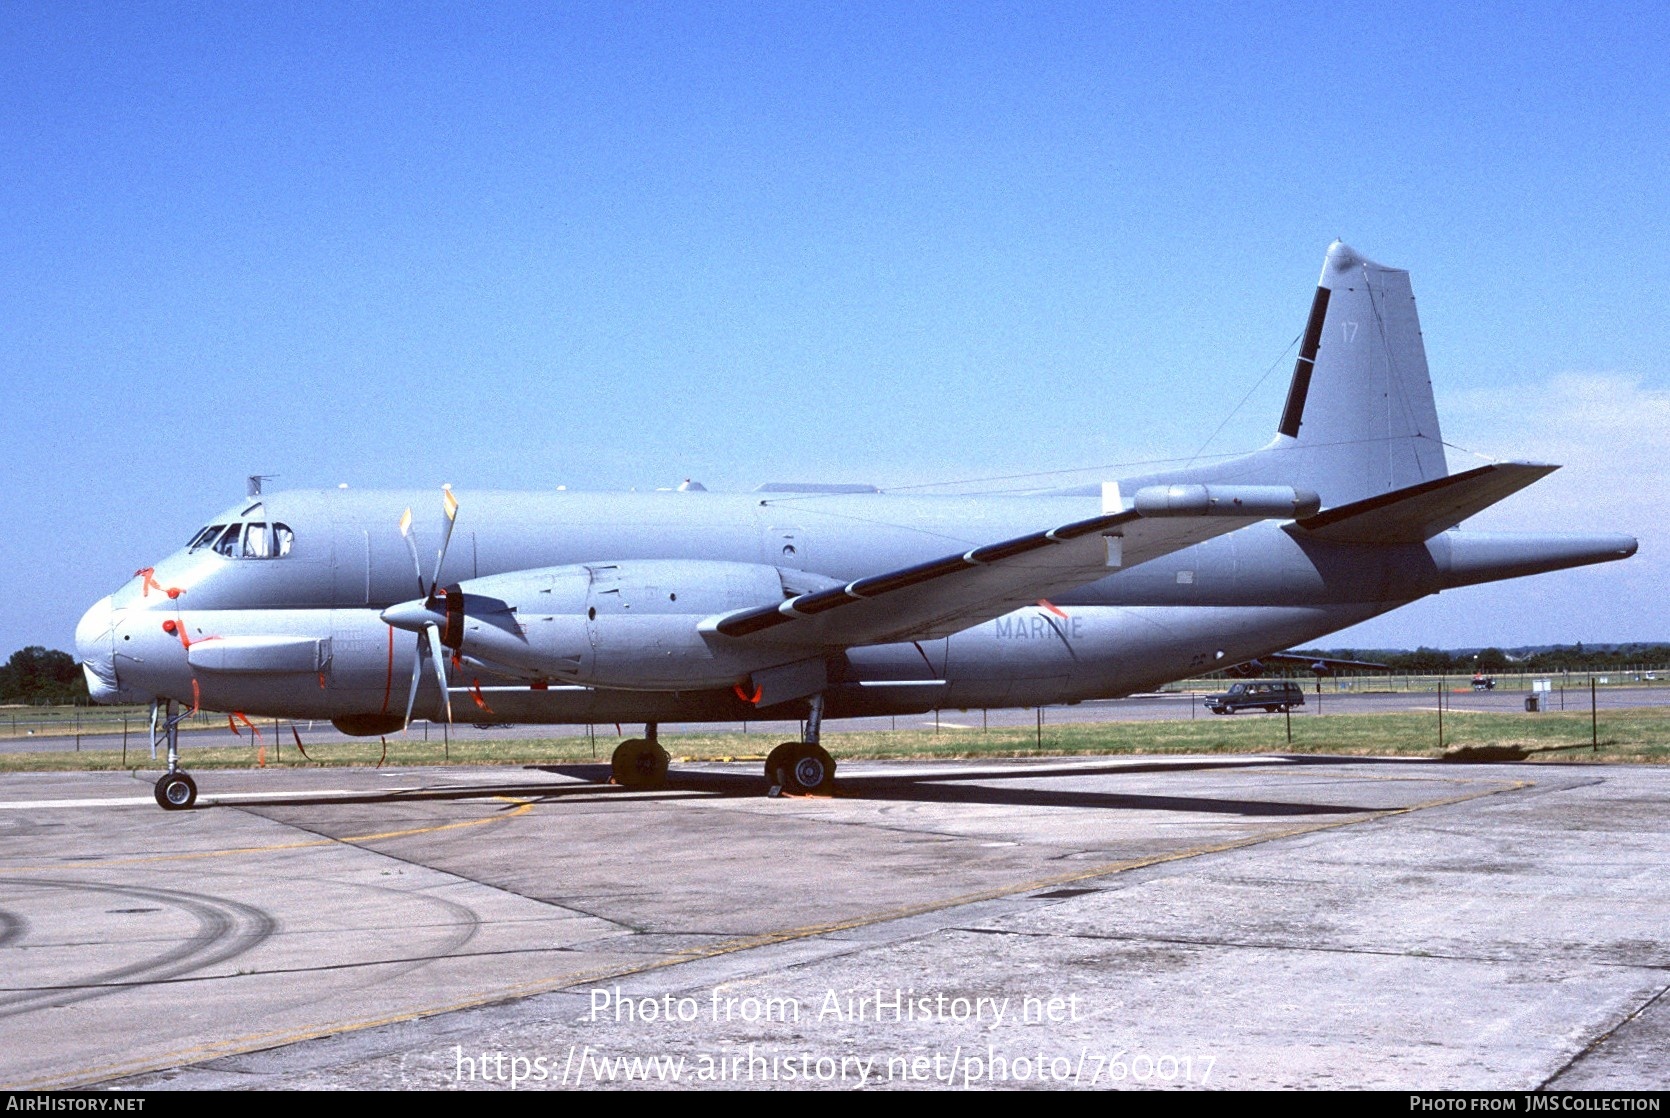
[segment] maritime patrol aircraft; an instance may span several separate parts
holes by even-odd
[[[957,708],[1028,707],[1120,696],[1280,651],[1447,589],[1629,557],[1637,542],[1626,535],[1488,534],[1457,529],[1462,521],[1558,468],[1526,461],[1449,472],[1409,278],[1336,242],[1328,250],[1273,441],[1257,452],[1208,464],[1027,495],[905,496],[862,486],[768,485],[752,492],[577,493],[326,490],[252,494],[85,613],[76,642],[96,701],[152,703],[154,740],[167,742],[167,770],[155,787],[164,809],[193,807],[197,784],[179,765],[177,723],[193,709],[330,722],[347,734],[383,735],[470,703],[471,722],[645,724],[646,732],[614,749],[612,779],[633,787],[663,782],[669,758],[656,739],[659,722],[802,719],[804,737],[773,749],[765,773],[774,791],[829,791],[837,766],[820,741],[823,720]],[[426,571],[419,542],[436,549]]]

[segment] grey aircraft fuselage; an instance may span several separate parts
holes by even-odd
[[[1522,537],[1450,531],[1416,544],[1362,546],[1314,541],[1266,522],[1115,573],[1050,600],[939,639],[847,649],[828,693],[827,717],[919,712],[931,709],[1048,705],[1123,695],[1302,643],[1443,589],[1620,555],[1632,540],[1577,538],[1553,554],[1549,536],[1529,555]],[[401,712],[416,645],[384,622],[379,612],[416,594],[413,566],[396,525],[401,509],[436,504],[434,492],[326,490],[270,494],[231,509],[212,524],[282,523],[291,535],[287,554],[272,558],[222,556],[208,546],[174,553],[100,603],[82,624],[87,662],[109,658],[100,698],[131,701],[171,698],[211,709],[290,718],[343,719]],[[675,560],[723,560],[795,571],[810,571],[844,582],[1097,514],[1096,497],[902,497],[885,494],[468,493],[440,580],[444,583],[565,565]],[[470,720],[561,723],[794,717],[796,711],[760,711],[731,690],[629,690],[530,684],[452,665],[453,689],[477,686],[492,712],[470,710]],[[287,646],[290,656],[217,665],[211,642],[233,637],[314,642]],[[425,678],[419,714],[439,718],[439,689]],[[439,542],[441,517],[416,523],[419,539]],[[678,593],[678,575],[670,572],[662,590]]]
[[[88,611],[75,638],[96,700],[161,701],[261,716],[333,720],[347,732],[380,733],[401,725],[410,692],[418,717],[442,718],[445,699],[420,650],[438,661],[447,622],[447,691],[470,720],[545,723],[697,721],[800,717],[815,693],[825,717],[1052,704],[1121,696],[1295,646],[1446,589],[1624,558],[1637,546],[1627,535],[1482,534],[1457,528],[1463,520],[1553,469],[1511,462],[1449,473],[1407,273],[1379,266],[1337,242],[1327,253],[1275,441],[1251,455],[1088,488],[1031,495],[926,496],[854,491],[466,492],[438,580],[415,565],[398,523],[408,507],[422,548],[437,549],[445,523],[434,491],[290,491],[249,498]],[[818,632],[819,612],[865,599],[864,584],[923,585],[988,545],[1108,516],[1153,487],[1284,487],[1320,503],[1142,561],[1108,565],[1024,608],[1034,595],[1010,595],[966,626],[898,630],[918,639],[863,639],[785,652],[780,672],[760,649],[772,633]],[[704,648],[750,649],[772,686],[720,656],[703,666]],[[714,619],[772,612],[746,634]],[[457,631],[439,611],[464,608]]]

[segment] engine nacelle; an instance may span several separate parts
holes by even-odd
[[[824,576],[763,565],[714,561],[636,560],[535,569],[469,580],[447,590],[446,643],[473,660],[520,677],[630,690],[692,690],[730,687],[746,680],[753,672],[783,664],[786,654],[763,644],[746,644],[697,630],[700,621],[716,615],[783,601],[786,597],[841,584]]]

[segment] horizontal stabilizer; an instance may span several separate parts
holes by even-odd
[[[1295,527],[1306,538],[1349,544],[1391,544],[1420,543],[1450,528],[1558,469],[1555,465],[1524,463],[1501,463],[1442,477],[1377,496],[1339,506],[1298,521]]]

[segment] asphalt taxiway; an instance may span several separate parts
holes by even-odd
[[[218,771],[204,774],[198,811],[162,813],[144,780],[110,772],[0,776],[0,1085],[8,1087],[638,1087],[1117,1086],[1657,1089],[1670,1077],[1670,817],[1670,768],[1584,764],[1448,765],[1422,761],[1234,756],[843,765],[837,798],[766,798],[756,764],[678,766],[666,791],[628,792],[592,783],[602,768]]]

